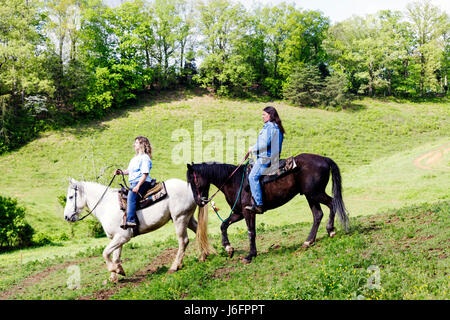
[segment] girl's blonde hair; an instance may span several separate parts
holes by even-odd
[[[148,154],[151,159],[152,159],[152,147],[150,142],[147,137],[141,136],[139,136],[135,138],[135,141],[138,140],[142,148],[142,151],[147,154]]]

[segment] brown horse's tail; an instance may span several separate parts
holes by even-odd
[[[333,197],[332,204],[335,211],[337,212],[341,222],[344,227],[345,231],[348,232],[349,224],[349,220],[347,212],[348,212],[344,204],[342,197],[342,181],[339,167],[337,165],[332,159],[326,158],[328,163],[331,167],[332,181],[332,187]]]
[[[209,243],[207,225],[208,227],[208,206],[206,205],[202,207],[198,206],[198,223],[196,235],[198,248],[200,252],[200,261],[204,261],[208,255],[215,252],[214,248],[211,247]]]

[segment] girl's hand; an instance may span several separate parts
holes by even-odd
[[[132,190],[134,193],[138,193],[139,189],[139,186],[135,186]]]
[[[119,169],[116,169],[114,172],[114,175],[119,175],[123,172]]]

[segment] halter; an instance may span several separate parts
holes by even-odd
[[[75,185],[74,190],[75,190],[74,199],[74,209],[73,214],[75,215],[77,212],[77,197],[78,185]]]
[[[102,195],[92,210],[87,210],[90,211],[86,215],[79,219],[77,220],[80,221],[91,215],[103,198],[114,180],[116,175],[115,174],[106,188]],[[75,196],[74,194],[75,199],[74,204],[74,215],[77,214],[77,205],[76,203],[78,187],[76,184],[74,188],[75,192]]]

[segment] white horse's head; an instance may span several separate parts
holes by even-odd
[[[84,190],[83,184],[73,179],[69,179],[69,185],[66,197],[66,205],[64,211],[64,219],[69,222],[74,222],[79,219],[79,215],[84,207],[87,205],[87,201],[86,196]]]

